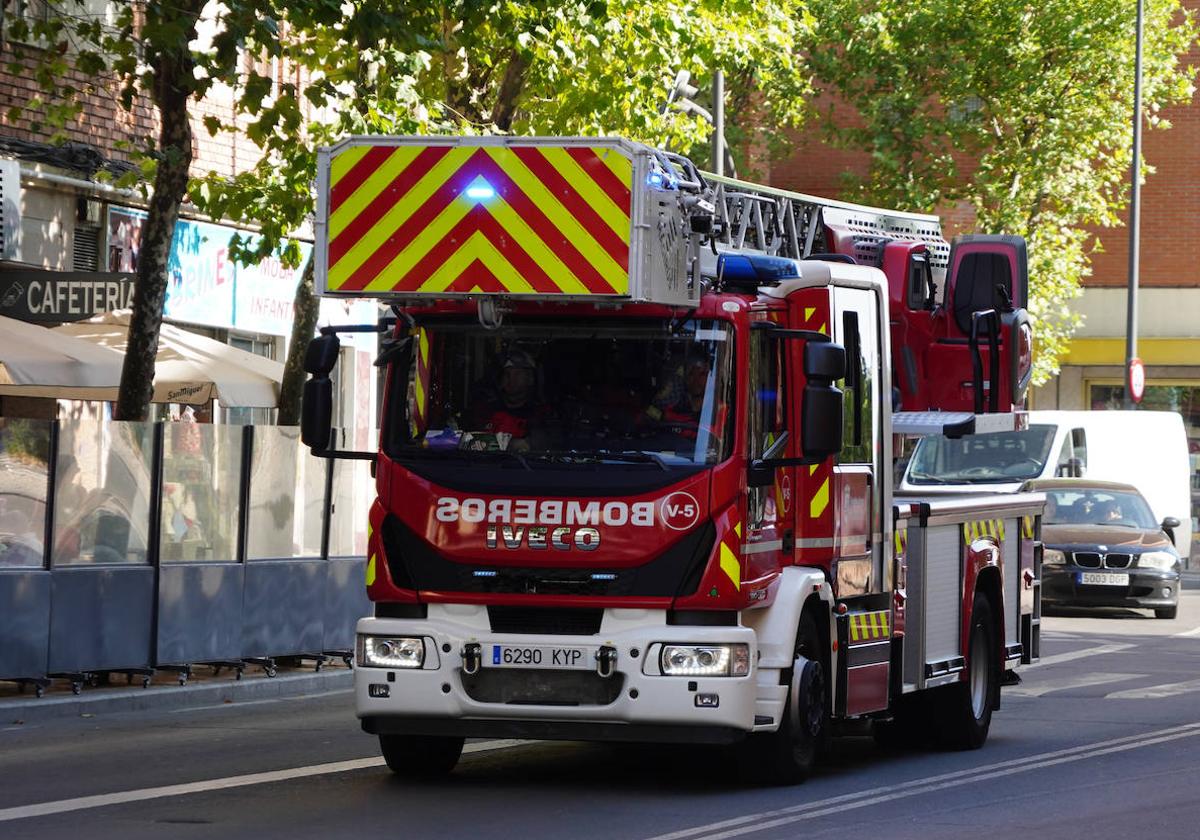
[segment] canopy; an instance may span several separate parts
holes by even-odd
[[[0,316],[0,394],[71,399],[94,399],[88,393],[98,388],[116,388],[120,381],[123,359],[121,354],[91,342],[57,332],[35,324]]]
[[[130,316],[128,309],[49,329],[0,317],[0,395],[112,401],[117,399]],[[166,323],[161,324],[152,402],[203,405],[217,397],[225,407],[276,407],[284,365]]]
[[[186,330],[165,321],[161,326],[155,369],[154,402],[202,405],[217,397],[224,407],[276,407],[284,368],[283,364]],[[130,310],[119,310],[55,328],[53,333],[124,353],[126,347]],[[89,398],[96,399],[116,399],[115,388],[111,394]]]

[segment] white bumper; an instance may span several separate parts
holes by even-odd
[[[356,628],[363,635],[424,637],[428,653],[423,669],[355,668],[356,711],[368,731],[417,731],[472,735],[527,732],[531,737],[623,738],[622,728],[628,728],[632,740],[652,739],[675,730],[677,736],[663,740],[686,740],[688,729],[709,729],[726,734],[710,740],[730,740],[754,729],[776,729],[786,689],[779,685],[779,670],[759,671],[756,631],[744,626],[668,626],[665,611],[606,609],[598,636],[492,633],[486,607],[470,605],[430,605],[424,619],[363,618]],[[487,652],[493,643],[590,647],[604,644],[616,649],[615,673],[604,682],[594,671],[572,671],[590,687],[582,693],[593,698],[596,690],[611,695],[602,702],[572,702],[569,688],[559,702],[538,703],[500,698],[495,689],[507,680],[533,678],[547,673],[483,667],[492,690],[481,690],[479,679],[464,675],[461,651],[469,643],[480,643]],[[750,648],[750,674],[743,677],[680,677],[659,675],[654,650],[663,643],[745,643]]]

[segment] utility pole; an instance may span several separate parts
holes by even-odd
[[[714,174],[722,177],[725,173],[724,78],[723,71],[718,69],[714,72],[712,88],[713,107],[712,134],[711,146],[712,156],[712,170]]]
[[[1135,401],[1131,384],[1131,374],[1137,354],[1137,299],[1139,279],[1140,207],[1140,178],[1142,99],[1141,93],[1143,26],[1143,0],[1137,0],[1136,29],[1134,106],[1131,175],[1132,184],[1129,225],[1130,229],[1129,251],[1128,286],[1124,398],[1123,405],[1125,409],[1133,409]]]

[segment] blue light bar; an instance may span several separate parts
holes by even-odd
[[[717,274],[727,286],[746,286],[771,285],[785,279],[801,276],[793,259],[761,255],[721,254],[718,260]]]

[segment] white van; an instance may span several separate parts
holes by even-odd
[[[1024,431],[970,435],[955,439],[933,436],[922,438],[914,449],[899,486],[900,493],[930,495],[976,492],[1016,491],[1029,479],[1077,476],[1128,483],[1136,486],[1150,504],[1158,522],[1169,516],[1177,518],[1181,525],[1174,530],[1174,543],[1186,562],[1191,546],[1192,524],[1188,443],[1182,417],[1173,411],[1029,411],[1029,428]]]

